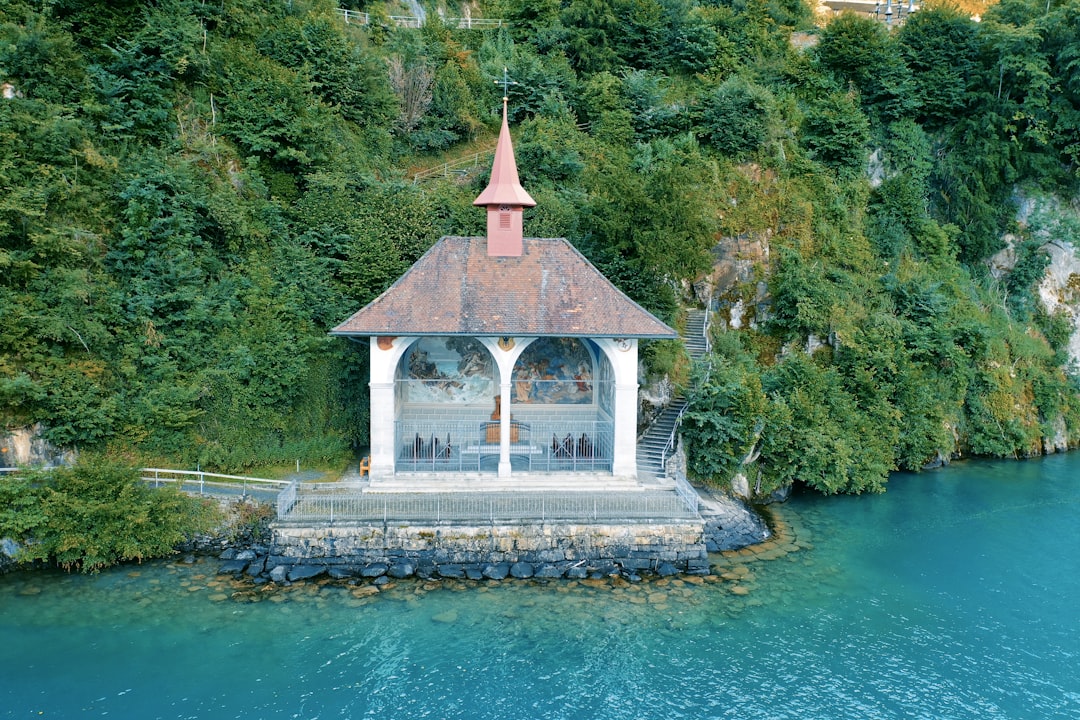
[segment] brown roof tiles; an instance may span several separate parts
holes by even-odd
[[[330,332],[335,335],[354,336],[393,335],[450,335],[675,338],[677,333],[621,292],[565,239],[525,238],[521,257],[490,257],[486,252],[486,237],[443,237],[388,290]]]

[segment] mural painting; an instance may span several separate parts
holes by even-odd
[[[514,366],[512,399],[514,403],[557,404],[587,404],[593,402],[593,362],[587,348],[580,340],[573,338],[540,338],[529,345]]]
[[[422,403],[490,404],[491,398],[496,392],[494,379],[494,363],[488,351],[475,339],[459,337],[423,338],[413,345],[403,362],[402,373],[406,387],[405,402]]]

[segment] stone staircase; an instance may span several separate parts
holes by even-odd
[[[665,476],[664,465],[668,457],[675,449],[672,437],[681,415],[687,404],[686,399],[680,396],[673,399],[638,441],[637,452],[637,462],[639,478],[646,481],[655,481]],[[707,320],[707,310],[690,310],[682,338],[687,353],[691,359],[699,358],[708,352],[709,346],[706,336]]]

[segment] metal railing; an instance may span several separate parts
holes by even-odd
[[[712,314],[712,301],[710,300],[706,305],[703,326],[703,335],[705,343],[705,353],[708,354],[711,352],[711,342],[709,332]]]
[[[669,453],[674,451],[681,421],[689,405],[684,403],[677,416],[671,432],[665,445],[662,452],[663,461],[662,468],[665,477],[670,477],[667,468],[667,463],[669,459]]]
[[[509,26],[508,22],[503,19],[460,17],[448,17],[441,20],[448,27],[459,29],[474,29],[478,30],[491,29],[496,29]],[[366,12],[343,8],[337,8],[337,13],[342,16],[346,24],[370,25],[372,16]],[[416,16],[396,16],[390,15],[389,19],[395,26],[404,28],[419,29],[424,23],[424,18]]]
[[[513,524],[529,522],[604,522],[616,524],[653,521],[700,521],[696,505],[688,503],[682,495],[668,491],[608,493],[571,492],[483,492],[425,494],[336,492],[325,487],[299,485],[294,498],[292,486],[284,491],[278,502],[278,521],[292,523],[323,523],[358,522],[454,524]]]
[[[682,473],[677,473],[674,477],[676,493],[679,497],[686,505],[687,509],[693,513],[697,514],[699,510],[700,497]]]
[[[210,494],[242,495],[246,497],[256,495],[268,499],[276,497],[281,490],[289,485],[289,481],[229,475],[209,472],[156,468],[145,468],[140,471],[142,480],[157,487],[164,483],[175,484],[181,489],[187,492],[197,492],[201,495]]]
[[[500,456],[500,424],[494,420],[467,422],[423,422],[403,420],[395,423],[396,452],[395,470],[399,472],[497,472]],[[511,420],[509,454],[514,471],[538,472],[611,472],[613,459],[613,423],[606,421],[580,420],[557,423],[520,422]]]
[[[465,174],[464,168],[480,168],[480,160],[490,158],[494,153],[495,147],[493,143],[491,147],[424,170],[416,172],[413,176],[413,184],[416,185],[425,180],[437,177],[447,177],[453,174]]]

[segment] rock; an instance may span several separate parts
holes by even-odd
[[[438,566],[437,571],[440,577],[456,579],[463,578],[465,574],[462,566],[454,564],[443,564]]]
[[[439,623],[448,624],[454,624],[458,619],[459,615],[457,609],[451,609],[433,616],[432,620]]]
[[[247,560],[230,560],[223,563],[219,569],[218,574],[225,574],[240,575],[246,570],[249,564]]]
[[[364,577],[372,578],[379,577],[386,574],[390,570],[389,566],[383,563],[373,563],[362,568],[360,575]]]
[[[667,577],[678,574],[678,569],[671,563],[665,562],[658,565],[656,572],[662,577]]]
[[[733,493],[737,496],[743,498],[748,498],[750,494],[748,478],[741,472],[735,475],[731,481],[731,488]]]
[[[314,578],[325,573],[327,569],[323,566],[303,565],[291,568],[288,573],[288,580],[292,582]]]
[[[588,570],[583,566],[577,565],[579,566],[573,566],[567,569],[564,574],[567,579],[573,579],[578,580],[585,579],[588,575]]]
[[[792,492],[792,484],[787,484],[775,490],[771,493],[763,498],[761,502],[764,504],[783,503],[787,501],[790,497]]]
[[[194,554],[188,553],[183,556],[179,561],[181,564],[192,565],[196,564],[196,558]]]
[[[263,573],[265,569],[265,558],[263,559],[258,559],[250,563],[246,571],[246,574],[252,577],[256,577]]]
[[[474,566],[470,566],[465,568],[465,575],[467,579],[475,581],[483,579],[484,576],[481,568]]]
[[[246,560],[250,561],[255,559],[257,555],[253,550],[249,549],[245,549],[245,550],[238,552],[235,557],[240,560]]]
[[[482,573],[483,577],[494,580],[502,580],[506,578],[510,571],[510,567],[508,563],[498,563],[484,566]]]
[[[328,572],[329,576],[334,579],[349,579],[354,577],[356,573],[354,568],[347,566],[334,566]]]
[[[232,548],[228,548],[219,555],[219,559],[224,560],[231,560],[236,559],[237,555],[237,551]]]
[[[288,570],[286,566],[282,565],[276,565],[270,572],[270,579],[274,582],[280,584],[286,580]]]
[[[535,571],[534,577],[539,578],[546,578],[548,579],[561,578],[564,572],[554,565],[547,564],[542,566]]]
[[[416,571],[415,567],[412,563],[406,562],[398,562],[388,568],[387,573],[390,577],[400,579],[412,576]]]
[[[535,571],[532,564],[524,562],[517,562],[512,565],[510,569],[510,575],[519,579],[527,579],[533,577]]]
[[[377,578],[372,582],[375,587],[381,587],[391,583],[390,576],[384,575]]]

